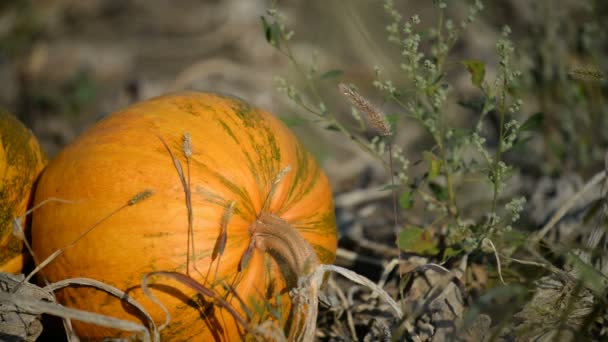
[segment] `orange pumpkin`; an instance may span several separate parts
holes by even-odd
[[[47,203],[35,212],[32,227],[33,248],[40,260],[71,243],[88,230],[86,234],[43,270],[42,274],[52,282],[76,276],[94,278],[126,291],[147,308],[158,325],[164,321],[166,314],[144,294],[140,284],[143,275],[155,271],[172,271],[186,274],[224,298],[241,315],[254,324],[269,320],[282,327],[289,327],[292,304],[288,291],[294,284],[293,274],[300,274],[306,266],[306,249],[322,263],[332,263],[335,258],[337,236],[331,190],[326,177],[313,158],[280,120],[236,98],[204,93],[186,92],[158,97],[136,104],[109,116],[87,131],[52,160],[41,177],[36,192],[36,204],[52,197],[70,201],[70,203]],[[242,340],[247,332],[225,308],[173,280],[158,276],[152,278],[151,292],[170,310],[172,321],[161,333],[163,340]],[[143,318],[124,303],[97,290],[80,287],[59,290],[58,297],[65,305],[141,322]],[[74,321],[75,330],[81,337],[96,339],[118,335],[117,331]],[[189,236],[193,238],[193,256],[188,258]]]
[[[46,163],[46,157],[34,135],[19,121],[12,115],[0,110],[0,272],[21,273],[27,255],[21,239],[14,236],[13,231],[13,223],[15,218],[20,217],[26,212],[31,199],[33,184]],[[25,220],[22,224],[23,229],[27,225]]]

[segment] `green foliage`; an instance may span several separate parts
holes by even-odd
[[[344,72],[342,70],[338,69],[334,69],[326,72],[320,76],[320,79],[330,79],[337,78],[343,75]]]
[[[483,91],[483,84],[485,77],[485,64],[478,60],[466,60],[461,63],[465,65],[471,75],[471,82],[481,90]]]
[[[454,127],[446,117],[452,86],[446,77],[448,58],[461,33],[474,21],[484,6],[478,0],[469,7],[469,15],[457,25],[445,16],[446,2],[437,1],[438,25],[426,30],[420,30],[421,20],[417,14],[405,20],[392,1],[388,0],[383,4],[389,20],[387,28],[388,41],[400,49],[399,63],[404,79],[397,82],[387,78],[380,67],[375,67],[376,79],[373,84],[390,101],[397,106],[400,112],[389,116],[379,113],[360,96],[354,86],[348,86],[346,96],[354,96],[353,116],[364,130],[381,115],[399,133],[399,124],[417,122],[435,144],[428,150],[421,152],[421,157],[426,163],[428,171],[420,178],[409,175],[409,161],[400,146],[393,146],[391,137],[376,136],[370,140],[340,121],[335,111],[326,106],[326,101],[319,90],[318,81],[339,78],[345,75],[341,69],[329,70],[319,75],[314,53],[311,65],[304,66],[292,52],[289,41],[294,32],[286,30],[283,16],[273,7],[262,19],[262,25],[267,41],[288,58],[300,76],[306,80],[306,91],[300,90],[283,78],[277,78],[278,89],[301,108],[314,116],[325,128],[341,132],[379,160],[397,176],[386,189],[400,193],[398,204],[402,210],[412,210],[415,203],[421,203],[438,227],[460,226],[459,222],[466,220],[477,222],[479,227],[471,238],[474,245],[505,230],[507,220],[500,220],[500,195],[513,171],[503,160],[503,154],[511,149],[521,132],[529,131],[540,123],[539,116],[531,117],[523,128],[514,117],[519,111],[523,101],[513,96],[521,73],[512,66],[514,47],[509,39],[510,29],[506,26],[496,46],[499,69],[494,80],[487,80],[485,64],[478,59],[467,59],[460,62],[470,71],[472,84],[481,92],[478,100],[461,99],[459,103],[471,109],[478,117],[473,127],[466,129]],[[480,180],[480,174],[485,176],[492,194],[490,210],[484,215],[478,212],[472,217],[462,217],[456,180],[472,177]],[[489,146],[484,129],[485,119],[491,112],[499,117],[498,146]],[[470,158],[461,158],[465,150],[475,152]],[[396,87],[405,80],[406,88]],[[452,247],[461,248],[461,244]]]
[[[502,272],[513,275],[512,280],[527,286],[543,272],[525,274],[517,268],[501,269],[516,263],[560,273],[532,243],[524,213],[527,202],[524,192],[511,190],[512,178],[520,173],[518,159],[528,159],[533,174],[554,174],[563,170],[578,171],[578,167],[600,167],[608,141],[605,76],[601,70],[591,67],[570,68],[554,48],[562,45],[558,22],[569,22],[567,18],[556,16],[532,23],[539,28],[529,39],[528,50],[517,53],[510,26],[504,26],[496,40],[494,61],[474,55],[454,60],[452,50],[465,30],[475,30],[474,23],[484,8],[480,0],[469,5],[467,18],[458,22],[447,15],[448,1],[434,1],[436,21],[424,26],[420,16],[413,14],[407,20],[391,0],[385,0],[386,38],[399,52],[391,58],[400,71],[394,73],[390,66],[373,66],[375,79],[371,83],[392,114],[386,115],[369,104],[356,85],[349,84],[344,98],[352,103],[351,114],[356,124],[348,124],[330,104],[330,95],[319,90],[320,83],[350,77],[347,71],[336,69],[319,74],[314,54],[311,65],[302,64],[288,46],[292,31],[287,32],[277,10],[273,8],[263,20],[266,36],[270,43],[288,58],[304,82],[305,87],[297,87],[283,78],[278,78],[279,89],[300,108],[314,116],[324,127],[340,132],[384,165],[390,175],[388,184],[381,189],[394,192],[395,220],[403,227],[394,242],[404,252],[426,256],[431,260],[444,261],[454,256],[474,256],[494,264],[493,275],[502,281]],[[551,246],[549,250],[566,259],[576,270],[582,283],[600,299],[605,280],[589,262]],[[471,309],[471,315],[476,316],[493,302],[516,299],[521,305],[526,289],[516,284],[497,287],[482,295]],[[607,36],[608,21],[596,18],[594,22],[584,23],[578,47],[597,56],[605,45],[597,44],[598,38]],[[413,153],[404,152],[405,148],[396,144],[406,125],[416,125],[425,135]],[[473,93],[456,92],[453,73],[467,71]],[[380,115],[391,127],[391,133],[382,135],[373,129],[373,119]],[[454,104],[465,110],[468,117],[454,118]],[[541,1],[536,10],[552,6],[550,1]],[[542,43],[550,31],[553,45]],[[590,0],[588,7],[598,6]]]
[[[398,242],[399,248],[406,252],[424,255],[435,255],[439,253],[439,248],[436,240],[435,242],[433,231],[429,229],[425,229],[414,226],[408,226],[401,231]]]
[[[406,191],[401,194],[401,195],[399,199],[399,203],[401,208],[406,210],[412,208],[412,207],[414,203],[414,195],[413,191]]]

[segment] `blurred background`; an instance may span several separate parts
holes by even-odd
[[[260,18],[270,6],[269,0],[207,0],[86,0],[4,0],[0,6],[0,106],[15,114],[34,131],[50,156],[100,118],[134,101],[181,89],[194,89],[235,94],[284,118],[298,114],[286,96],[277,92],[275,76],[283,76],[296,86],[304,81],[296,75],[289,61],[268,44],[263,33]],[[473,26],[463,32],[453,51],[452,60],[474,58],[485,62],[488,78],[495,74],[497,58],[495,44],[503,25],[508,24],[514,32],[512,36],[528,89],[522,92],[525,102],[521,116],[526,117],[538,111],[553,112],[545,129],[551,139],[577,141],[579,132],[601,124],[606,130],[605,107],[594,108],[595,114],[580,113],[575,97],[581,86],[568,84],[568,71],[575,67],[590,67],[605,71],[605,46],[605,31],[599,26],[606,14],[603,1],[548,1],[503,0],[488,3]],[[338,81],[351,82],[359,87],[367,97],[389,113],[393,109],[372,86],[375,66],[379,66],[399,84],[399,50],[387,42],[385,27],[390,21],[380,1],[285,1],[277,4],[285,15],[288,28],[296,31],[291,43],[294,53],[303,65],[315,60],[320,72],[335,69],[343,70],[341,77],[320,84],[324,99],[338,112],[345,112],[345,121],[350,119],[348,103],[337,90]],[[333,175],[333,159],[351,160],[360,151],[339,135],[308,124],[295,128],[318,157],[327,163],[333,180],[339,184],[342,175]],[[437,11],[431,2],[397,1],[396,6],[405,18],[419,13],[424,28],[434,24]],[[456,99],[476,96],[466,68],[451,68],[447,76],[454,86],[452,96]],[[453,1],[446,12],[456,22],[467,17],[468,1]],[[600,153],[590,148],[591,140],[575,152],[585,165],[601,159]],[[410,124],[402,128],[400,144],[408,149],[419,136],[419,129]],[[549,173],[564,160],[563,155],[575,151],[558,151],[555,156],[545,156],[555,164],[545,167],[543,172]],[[468,120],[456,104],[449,112],[459,120]],[[360,171],[353,163],[353,173]]]
[[[305,101],[316,107],[320,98],[343,125],[357,134],[363,143],[370,143],[375,132],[360,128],[351,114],[350,101],[337,89],[340,82],[356,85],[360,93],[386,114],[406,118],[407,114],[373,85],[377,68],[400,89],[412,88],[399,64],[403,64],[400,48],[388,42],[386,28],[391,20],[382,1],[280,1],[275,4],[285,17],[286,30],[295,32],[288,45],[299,67],[267,42],[261,19],[274,2],[261,0],[46,0],[2,0],[0,10],[0,107],[6,108],[31,128],[51,157],[97,120],[134,102],[168,92],[189,89],[234,94],[279,116],[298,134],[327,171],[336,194],[374,187],[372,196],[391,201],[375,191],[388,182],[387,170],[376,158],[342,134],[316,119],[278,90],[277,77],[294,86]],[[512,117],[522,122],[538,113],[543,116],[536,133],[528,136],[525,148],[505,155],[505,161],[517,168],[504,197],[521,194],[538,200],[528,202],[534,225],[543,222],[554,208],[545,202],[567,196],[582,186],[583,180],[601,169],[608,141],[607,84],[603,74],[607,69],[608,2],[600,0],[537,0],[504,0],[487,2],[472,24],[460,34],[449,55],[442,81],[450,84],[449,96],[443,112],[451,127],[471,129],[479,118],[480,92],[471,81],[471,73],[458,61],[475,59],[485,64],[486,82],[496,78],[498,59],[496,45],[504,25],[509,25],[515,50],[513,64],[523,73],[518,88],[512,91],[513,98],[521,98],[524,104]],[[409,178],[423,177],[427,169],[423,153],[435,144],[421,124],[408,118],[397,122],[394,144],[403,149],[403,155],[410,160]],[[395,1],[395,7],[406,21],[417,14],[422,22],[416,27],[422,32],[438,25],[436,2]],[[484,214],[478,203],[489,202],[488,185],[476,185],[464,180],[461,205]],[[471,16],[470,7],[475,1],[451,1],[444,16],[457,24]],[[498,120],[495,112],[490,112],[484,122],[488,150],[495,148]],[[409,216],[425,221],[424,213],[415,209]],[[430,49],[423,32],[421,50]],[[309,85],[313,82],[319,98],[312,96]],[[318,77],[333,69],[336,77]],[[312,80],[304,76],[312,70],[316,73]],[[572,77],[577,69],[581,77]],[[387,217],[378,226],[390,221]]]

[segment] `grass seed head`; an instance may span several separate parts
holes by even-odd
[[[338,86],[340,90],[360,112],[364,114],[372,128],[376,130],[381,136],[391,136],[391,127],[387,120],[385,115],[354,89],[342,83]]]

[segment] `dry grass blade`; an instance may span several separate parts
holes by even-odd
[[[555,225],[575,204],[578,199],[584,194],[588,191],[597,187],[599,183],[605,179],[608,172],[604,170],[594,175],[589,182],[586,183],[575,195],[570,197],[551,218],[540,231],[533,235],[531,237],[530,241],[532,246],[537,245]]]
[[[395,268],[399,267],[401,263],[399,259],[400,258],[394,258],[387,264],[383,267],[383,271],[377,285],[381,288],[385,285],[388,280],[389,275],[392,273]],[[371,296],[372,300],[373,299],[377,298],[378,294],[374,292]]]
[[[32,277],[63,253],[70,248],[74,246],[83,238],[95,228],[103,222],[124,208],[134,205],[148,198],[153,194],[153,190],[147,189],[138,193],[130,199],[126,203],[113,211],[95,223],[83,232],[74,240],[69,244],[60,249],[57,250],[40,263],[28,242],[25,239],[24,241],[33,259],[36,266],[34,270],[27,275],[23,280],[22,283],[29,282]],[[78,340],[73,331],[69,317],[65,316],[59,316],[63,318],[63,322],[67,335],[69,341],[76,341]],[[74,203],[76,202],[60,199],[50,198],[43,201],[28,211],[25,215],[29,214],[40,207],[50,202],[70,203]],[[13,229],[19,229],[20,233],[24,233],[19,220],[15,220],[13,223]],[[50,285],[46,277],[42,277],[43,282],[48,285]]]
[[[66,200],[58,198],[49,198],[42,201],[27,211],[22,215],[13,219],[12,234],[16,237],[22,239],[24,243],[26,243],[30,253],[33,255],[33,251],[31,249],[28,242],[25,238],[25,234],[22,227],[22,223],[24,218],[32,213],[39,208],[48,203],[54,202],[63,203],[74,203],[74,201]]]
[[[253,330],[248,323],[236,310],[233,306],[212,290],[199,283],[190,276],[175,272],[163,271],[148,272],[142,279],[141,284],[145,295],[162,308],[166,315],[166,321],[159,327],[159,331],[162,331],[169,323],[171,319],[171,316],[169,312],[162,302],[150,292],[149,278],[159,276],[171,278],[194,290],[201,295],[211,298],[220,306],[227,310],[240,325],[249,333],[253,334]]]
[[[496,261],[497,267],[497,272],[500,280],[503,285],[507,285],[503,278],[502,273],[501,261],[500,258],[499,253],[496,247],[492,241],[492,240],[488,238],[484,238],[482,241],[482,247],[486,250],[490,250],[494,253]]]
[[[388,304],[399,319],[403,318],[403,312],[395,300],[384,290],[369,279],[354,272],[339,266],[331,265],[319,265],[310,276],[302,277],[298,280],[298,288],[292,290],[290,294],[297,305],[296,310],[299,311],[294,321],[294,326],[300,326],[301,323],[303,328],[291,335],[289,340],[306,341],[313,341],[316,328],[316,323],[318,312],[318,294],[326,273],[331,271],[339,274],[352,281],[369,289]]]
[[[411,271],[412,274],[417,273],[424,274],[425,271],[430,270],[434,271],[442,276],[439,281],[437,281],[433,284],[429,284],[431,287],[423,297],[424,301],[417,309],[409,314],[407,320],[411,322],[414,319],[419,317],[429,306],[433,301],[439,297],[441,293],[448,290],[447,285],[454,282],[455,287],[462,293],[466,293],[466,288],[459,278],[456,272],[460,273],[460,270],[451,271],[440,265],[432,263],[428,263],[417,267]],[[467,260],[463,260],[465,265]],[[469,259],[466,255],[465,259]]]
[[[242,271],[247,268],[251,259],[252,258],[255,246],[255,240],[252,239],[249,244],[247,248],[241,257],[241,259],[239,263],[239,271]]]
[[[190,255],[190,250],[192,251],[193,265],[196,271],[195,258],[195,247],[193,226],[193,220],[194,220],[192,203],[191,198],[191,174],[190,169],[191,159],[193,151],[191,136],[189,132],[185,132],[183,136],[182,148],[184,155],[186,159],[187,177],[186,186],[184,189],[186,197],[186,201],[188,213],[188,239],[187,244],[188,248],[187,255],[189,260]],[[186,270],[189,271],[188,263],[189,261],[187,259],[187,266]],[[179,161],[174,158],[174,163]]]
[[[369,279],[343,267],[332,265],[321,265],[318,270],[314,272],[314,277],[318,278],[319,284],[325,273],[329,271],[337,273],[352,281],[369,289],[381,299],[385,301],[391,308],[397,317],[400,318],[404,315],[400,307],[394,299],[383,289]]]
[[[227,240],[227,227],[230,220],[234,211],[235,202],[233,200],[227,208],[222,218],[221,230],[220,237],[216,243],[212,255],[212,260],[215,260],[218,256],[221,256],[224,252]]]
[[[241,297],[236,291],[233,286],[222,282],[222,285],[226,291],[232,294],[237,301],[238,301],[241,308],[245,313],[248,319],[251,320],[253,316],[252,312]]]
[[[141,313],[144,315],[150,326],[152,331],[152,336],[154,337],[154,341],[160,341],[160,337],[155,323],[152,317],[142,305],[123,291],[117,288],[94,279],[86,278],[71,278],[52,283],[44,287],[43,290],[50,292],[54,292],[62,288],[75,285],[86,286],[97,288],[125,301],[137,309]]]
[[[333,288],[335,292],[340,300],[343,307],[346,313],[347,323],[349,330],[350,336],[353,341],[357,341],[358,340],[355,326],[352,312],[351,308],[352,302],[348,300],[342,289],[336,283],[333,278],[330,277],[328,281],[328,285]]]
[[[277,187],[283,179],[291,170],[291,167],[292,166],[288,165],[280,171],[275,178],[272,183],[271,188],[266,197],[263,206],[262,211],[267,211],[271,203],[271,201],[276,191]]]
[[[8,303],[16,306],[19,310],[34,314],[48,314],[66,319],[74,319],[80,321],[97,325],[141,334],[144,341],[152,341],[148,329],[144,326],[138,323],[133,322],[99,314],[72,308],[68,308],[58,304],[32,298],[11,293],[0,292],[0,302]]]
[[[193,208],[191,199],[190,176],[189,168],[190,162],[190,158],[192,154],[192,146],[190,136],[188,132],[185,132],[183,139],[183,150],[186,157],[188,172],[187,179],[184,173],[181,163],[177,158],[164,139],[160,136],[158,136],[159,140],[161,141],[171,158],[180,180],[186,197],[186,205],[188,213],[188,230],[187,253],[186,273],[189,274],[190,270],[190,257],[192,257],[193,268],[202,278],[203,274],[197,269],[195,262],[196,258],[195,256],[193,224]]]
[[[49,198],[43,201],[42,201],[27,211],[22,215],[13,219],[12,226],[12,234],[23,242],[36,265],[39,264],[35,254],[29,242],[25,237],[25,232],[24,232],[22,223],[24,218],[32,213],[39,208],[48,203],[54,202],[65,203],[75,203],[72,201],[56,198]],[[35,272],[23,280],[23,282],[27,282]]]
[[[267,321],[263,322],[256,327],[256,331],[263,337],[265,341],[272,341],[279,342],[288,341],[283,332],[273,321]]]
[[[84,231],[69,244],[60,249],[57,250],[40,263],[36,262],[36,268],[24,279],[24,283],[28,281],[37,273],[47,265],[55,259],[66,251],[74,246],[83,238],[94,229],[102,223],[126,207],[134,205],[139,202],[148,198],[153,194],[153,190],[147,189],[143,191],[138,193],[130,199],[123,205],[114,210],[99,220]]]
[[[236,203],[233,200],[227,207],[222,218],[220,230],[220,234],[217,239],[212,252],[211,258],[205,279],[206,283],[214,261],[219,257],[219,258],[216,264],[214,279],[217,279],[217,276],[221,259],[221,257],[224,253],[227,241],[227,233],[228,225],[232,216],[234,212],[234,208]]]
[[[603,198],[602,210],[599,216],[596,224],[588,238],[586,242],[586,247],[590,249],[595,249],[599,244],[606,232],[603,226],[603,222],[606,222],[606,218],[608,217],[608,198],[607,181],[602,182],[601,195]],[[605,155],[604,166],[604,172],[608,175],[608,151]]]

